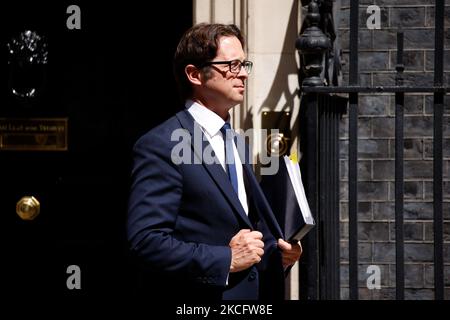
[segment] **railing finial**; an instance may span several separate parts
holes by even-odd
[[[305,20],[306,28],[302,34],[296,39],[296,47],[300,54],[301,60],[301,71],[303,73],[301,86],[320,86],[324,84],[321,74],[323,67],[324,52],[330,48],[331,48],[331,41],[318,26],[320,22],[319,6],[316,0],[312,0],[308,6],[308,12]]]

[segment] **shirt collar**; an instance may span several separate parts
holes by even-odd
[[[193,117],[196,122],[202,127],[207,134],[211,137],[215,136],[221,129],[225,122],[221,117],[209,109],[203,106],[198,103],[191,100],[188,100],[185,105],[189,112]]]

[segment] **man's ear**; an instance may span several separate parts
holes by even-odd
[[[191,64],[190,64],[185,67],[185,73],[189,81],[194,85],[201,85],[202,83],[202,75],[199,69],[193,65]]]

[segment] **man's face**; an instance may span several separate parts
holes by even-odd
[[[248,77],[248,74],[243,66],[239,72],[231,72],[228,64],[212,64],[206,80],[203,85],[203,90],[202,94],[208,102],[210,107],[220,112],[227,111],[234,106],[242,102],[244,97],[245,85],[245,81]],[[224,36],[219,39],[219,46],[217,56],[211,61],[230,61],[234,60],[245,61],[245,55],[240,41],[235,37]]]

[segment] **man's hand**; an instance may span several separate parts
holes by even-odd
[[[301,244],[300,242],[293,244],[287,242],[280,238],[278,241],[278,247],[281,249],[282,253],[282,260],[283,266],[284,268],[288,267],[292,265],[297,261],[298,261],[302,253],[302,249]]]
[[[264,252],[264,243],[262,240],[263,236],[261,232],[256,231],[252,231],[248,229],[241,229],[231,240],[229,244],[231,248],[232,252],[232,256],[230,268],[230,273],[237,272],[244,270],[261,261],[261,257],[263,256]]]

